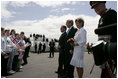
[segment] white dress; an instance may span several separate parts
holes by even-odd
[[[74,37],[75,41],[75,43],[78,43],[79,45],[80,46],[75,46],[74,49],[72,58],[70,64],[76,67],[81,67],[82,69],[85,65],[84,64],[84,57],[86,42],[86,31],[83,27],[77,31]]]

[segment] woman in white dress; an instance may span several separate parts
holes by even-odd
[[[71,65],[75,66],[78,74],[79,79],[80,77],[81,79],[83,75],[84,61],[84,57],[86,42],[86,30],[83,28],[84,24],[84,20],[81,18],[77,18],[75,21],[76,25],[78,29],[78,30],[75,35],[74,38],[74,43],[71,43],[72,46],[74,46],[73,56],[70,63]]]

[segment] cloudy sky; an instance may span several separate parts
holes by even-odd
[[[29,35],[34,33],[39,34],[44,34],[49,38],[56,38],[58,39],[61,33],[60,31],[60,27],[61,25],[65,25],[67,19],[71,19],[75,20],[76,18],[81,17],[85,20],[85,25],[84,27],[87,31],[87,41],[90,42],[96,42],[97,40],[97,35],[94,34],[94,29],[98,28],[97,27],[98,21],[100,17],[95,13],[93,9],[90,8],[89,1],[47,1],[49,2],[41,1],[1,1],[1,26],[6,28],[7,29],[15,29],[18,33],[22,31],[24,31],[26,36],[30,36]],[[107,1],[106,6],[108,7],[106,8],[111,8],[117,11],[117,1]],[[75,24],[74,27],[76,27]]]

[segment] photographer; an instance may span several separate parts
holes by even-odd
[[[107,2],[105,1],[90,1],[91,10],[92,9],[94,9],[97,14],[101,16],[101,18],[99,20],[98,29],[96,30],[95,31],[96,34],[98,34],[98,40],[104,40],[102,41],[109,43],[105,46],[109,45],[113,45],[114,45],[115,51],[116,52],[108,52],[111,51],[108,49],[111,48],[113,47],[111,46],[111,47],[109,46],[109,47],[107,50],[109,50],[109,51],[106,52],[105,50],[105,56],[103,57],[107,57],[107,65],[105,61],[103,66],[103,63],[101,67],[102,67],[101,78],[109,78],[114,76],[111,76],[111,73],[109,73],[109,70],[107,66],[108,64],[113,74],[114,69],[111,68],[116,67],[118,66],[116,66],[117,64],[117,51],[116,53],[117,49],[116,50],[117,46],[117,25],[115,25],[105,28],[105,26],[108,26],[112,24],[117,23],[117,13],[116,11],[111,9],[107,9],[105,3]],[[99,28],[103,27],[102,28],[102,29]],[[99,51],[98,48],[97,51]],[[106,47],[105,49],[106,51]]]

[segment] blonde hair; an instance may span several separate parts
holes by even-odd
[[[82,23],[82,28],[84,26],[84,22],[83,18],[78,18],[74,20],[76,21],[74,22],[78,22]]]

